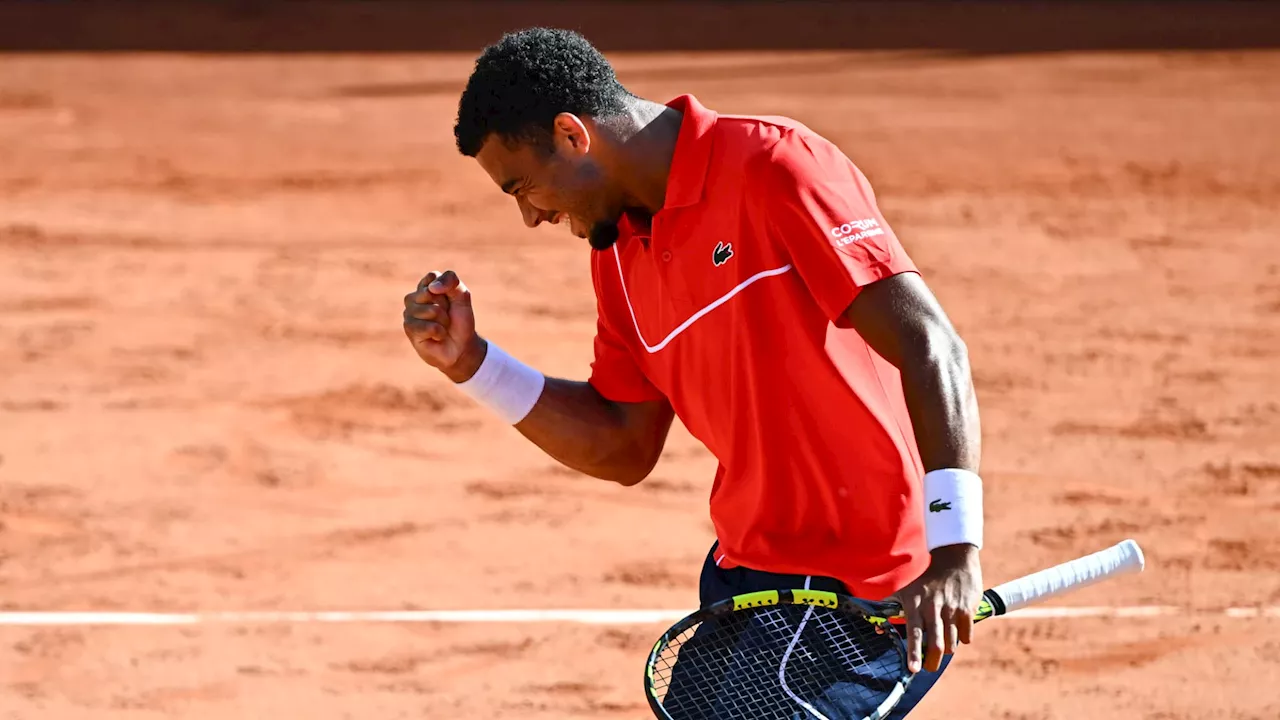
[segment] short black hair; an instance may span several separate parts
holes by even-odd
[[[474,157],[490,134],[494,133],[507,140],[525,140],[548,147],[555,116],[565,111],[580,116],[607,117],[624,112],[630,94],[619,82],[610,63],[584,36],[571,30],[536,27],[506,34],[496,43],[487,47],[479,57],[460,99],[455,133],[458,149],[463,155]]]

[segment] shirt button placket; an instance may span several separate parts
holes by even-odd
[[[651,223],[651,236],[655,241],[659,233],[659,229],[661,222],[661,212],[652,218]],[[665,249],[661,252],[660,257],[663,262],[670,262],[672,258],[672,254],[669,249]]]

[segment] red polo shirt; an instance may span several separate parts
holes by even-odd
[[[598,302],[598,330],[590,382],[605,397],[622,403],[667,398],[684,424],[720,461],[709,503],[721,550],[717,560],[771,572],[836,577],[860,597],[879,599],[903,587],[927,568],[929,559],[923,533],[921,467],[897,369],[874,352],[855,331],[834,326],[864,285],[892,274],[917,271],[876,206],[874,195],[865,177],[837,147],[800,124],[787,118],[717,115],[686,94],[669,104],[683,113],[663,209],[649,222],[625,217],[618,244],[592,256],[593,279]]]

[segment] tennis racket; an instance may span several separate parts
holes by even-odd
[[[655,644],[647,661],[644,680],[647,699],[655,715],[662,720],[881,720],[896,706],[912,680],[907,667],[906,644],[898,628],[906,621],[897,602],[872,602],[831,592],[797,589],[742,594],[694,612],[669,628]],[[1136,541],[1126,540],[1110,548],[1060,564],[986,590],[974,620],[986,620],[1095,583],[1144,569],[1144,556]]]

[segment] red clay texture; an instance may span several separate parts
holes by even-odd
[[[630,489],[563,470],[417,360],[401,331],[401,299],[429,269],[456,268],[473,290],[481,332],[549,374],[585,378],[595,323],[587,246],[560,227],[524,228],[513,202],[451,144],[457,96],[475,53],[362,56],[65,55],[8,55],[0,65],[0,601],[5,610],[392,610],[422,608],[688,608],[696,603],[696,573],[712,537],[706,506],[715,460],[678,427],[653,477]],[[871,178],[885,212],[969,344],[982,408],[988,510],[984,573],[991,584],[1133,537],[1147,549],[1148,572],[1071,596],[1061,604],[1186,607],[1188,616],[1122,620],[997,620],[980,626],[946,678],[912,717],[969,720],[1280,718],[1280,619],[1223,617],[1225,606],[1280,605],[1280,399],[1274,391],[1280,359],[1280,83],[1280,53],[1272,51],[944,55],[911,51],[611,54],[630,89],[658,101],[689,91],[718,112],[789,114],[838,142]],[[9,718],[612,718],[649,718],[641,687],[642,662],[661,626],[513,624],[0,627],[0,717]]]

